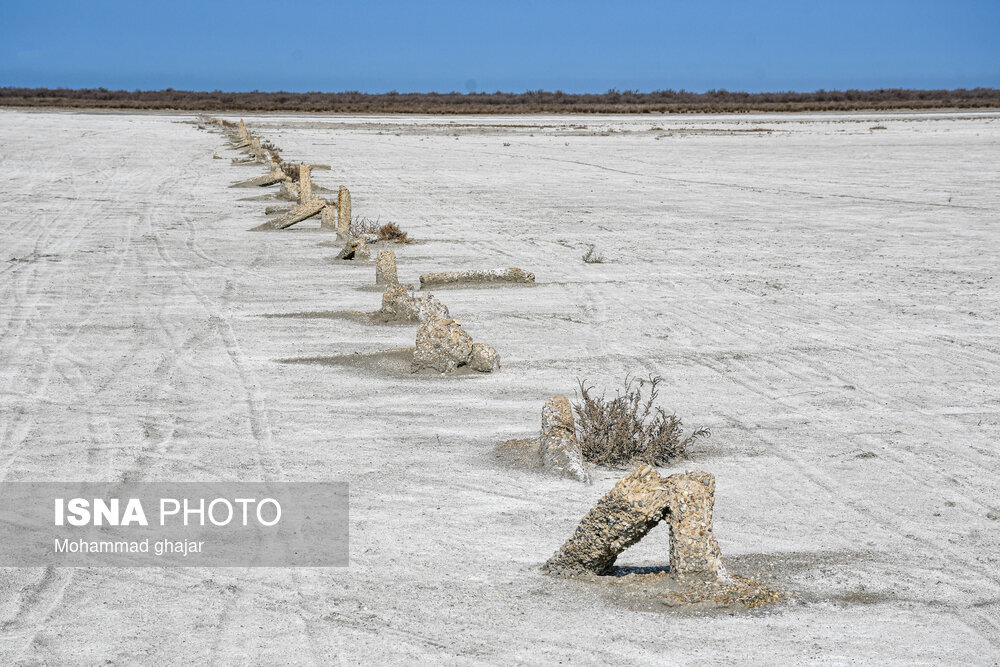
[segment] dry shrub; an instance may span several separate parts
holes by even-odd
[[[380,240],[396,242],[397,243],[411,243],[412,239],[394,223],[390,222],[378,228],[377,233]]]
[[[364,236],[377,234],[380,227],[380,219],[372,220],[366,217],[354,217],[350,223],[350,232],[352,236]]]
[[[399,243],[412,243],[413,239],[409,237],[407,233],[403,231],[394,223],[380,224],[380,218],[373,220],[366,217],[356,218],[351,222],[351,234],[354,236],[366,236],[371,235],[376,236],[379,241],[385,241]]]
[[[654,405],[662,378],[656,375],[645,379],[626,376],[622,388],[617,391],[614,399],[606,400],[604,393],[597,397],[592,393],[594,388],[587,385],[585,380],[578,380],[581,400],[573,405],[576,415],[577,437],[586,460],[600,465],[623,466],[639,463],[664,465],[684,455],[687,449],[697,438],[710,436],[710,430],[699,428],[683,438],[681,419]]]

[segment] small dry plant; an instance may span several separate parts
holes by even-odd
[[[364,236],[377,234],[380,224],[380,219],[372,220],[367,217],[355,217],[350,224],[350,231],[352,236]]]
[[[603,254],[597,252],[594,245],[589,245],[588,249],[582,257],[584,262],[590,264],[597,264],[606,262]]]
[[[709,429],[701,428],[684,437],[680,419],[655,405],[662,377],[652,376],[645,379],[626,376],[621,389],[617,390],[615,398],[608,400],[604,394],[597,396],[593,394],[594,388],[586,384],[586,380],[578,380],[581,400],[573,405],[576,415],[577,438],[581,446],[584,458],[591,463],[610,466],[623,466],[639,463],[664,465],[684,455],[687,449],[696,439],[710,435]]]
[[[407,232],[402,231],[396,224],[390,222],[378,228],[377,233],[380,240],[396,242],[397,243],[411,243],[413,240],[408,236]]]
[[[381,241],[385,241],[399,243],[412,243],[413,239],[409,237],[407,233],[403,231],[394,223],[380,223],[380,218],[375,220],[365,217],[352,219],[351,226],[351,234],[354,236],[363,236],[374,235]]]

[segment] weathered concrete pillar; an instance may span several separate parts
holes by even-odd
[[[662,520],[667,519],[671,529],[670,569],[671,575],[695,575],[728,579],[712,526],[712,507],[714,500],[714,478],[710,473],[698,472],[674,475],[664,480],[652,466],[643,465],[621,479],[583,519],[570,538],[542,568],[552,574],[607,573],[620,553],[641,539]]]
[[[714,534],[713,525],[713,514],[715,483],[714,476],[706,471],[672,475],[664,480],[670,491],[670,501],[667,517],[670,528],[670,573],[677,575],[715,575],[719,577],[727,576],[722,561],[721,551]]]
[[[388,285],[398,283],[397,271],[395,259],[395,253],[391,250],[379,250],[376,260],[376,277],[375,281],[377,285]]]
[[[561,475],[582,481],[588,481],[588,476],[584,465],[581,448],[575,436],[575,426],[571,404],[563,394],[557,394],[543,404],[540,449],[544,465]]]
[[[347,237],[351,237],[351,232],[350,228],[351,222],[351,199],[349,190],[344,186],[340,186],[338,196],[338,223],[337,230],[338,234]]]
[[[637,542],[661,521],[669,506],[670,494],[663,488],[662,479],[654,468],[644,465],[622,478],[583,519],[573,534],[558,552],[546,562],[543,569],[549,573],[572,574],[589,571],[598,574],[606,573],[613,566],[618,555],[628,547]]]
[[[312,186],[310,165],[304,163],[299,165],[299,203],[306,203],[312,199]]]
[[[328,204],[321,210],[321,229],[335,231],[337,228],[336,215],[337,217],[337,208]]]

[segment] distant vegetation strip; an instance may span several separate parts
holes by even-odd
[[[602,94],[571,94],[560,92],[533,91],[524,93],[401,93],[369,94],[357,92],[322,93],[250,92],[199,92],[168,89],[156,91],[114,91],[103,89],[33,89],[0,87],[0,106],[96,109],[129,109],[205,111],[464,114],[593,113],[731,113],[757,111],[824,111],[959,108],[1000,108],[1000,90],[989,88],[945,90],[919,90],[897,89],[767,93],[747,93],[718,90],[701,93],[668,90],[645,93],[612,90]]]

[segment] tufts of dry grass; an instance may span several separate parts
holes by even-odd
[[[662,377],[652,376],[645,379],[626,376],[622,388],[618,389],[613,399],[606,399],[604,394],[597,396],[593,394],[593,387],[587,385],[585,380],[578,380],[581,400],[573,405],[576,415],[577,437],[586,460],[599,465],[624,466],[642,463],[653,465],[664,465],[684,455],[687,449],[696,439],[710,435],[709,429],[701,428],[684,437],[680,419],[655,405]]]
[[[604,255],[596,251],[595,246],[591,244],[589,245],[587,250],[582,257],[583,262],[589,264],[597,264],[606,262]]]

